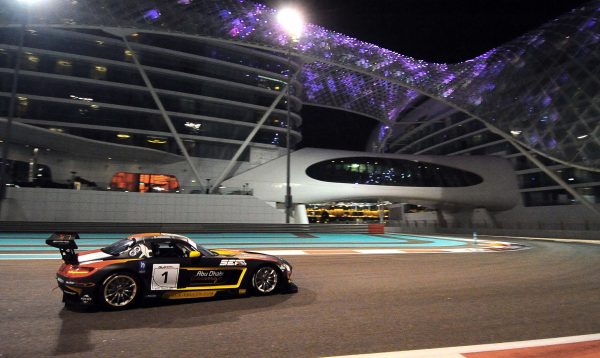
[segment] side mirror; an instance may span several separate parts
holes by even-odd
[[[192,251],[189,253],[189,257],[192,258],[200,257],[201,255],[202,254],[198,251]]]

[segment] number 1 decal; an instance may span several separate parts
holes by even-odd
[[[153,266],[153,270],[151,284],[151,290],[168,290],[177,289],[178,274],[180,266],[179,264],[160,264]]]

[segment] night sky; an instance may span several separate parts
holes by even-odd
[[[306,21],[409,56],[431,62],[453,63],[465,61],[503,44],[587,2],[580,0],[374,0],[310,0],[294,1],[270,0],[261,2],[272,8],[279,8],[284,4],[294,4],[304,12]],[[364,150],[367,138],[376,122],[371,119],[338,111],[317,109],[306,105],[302,113],[304,123],[301,129],[304,137],[300,147],[316,147],[355,150]]]

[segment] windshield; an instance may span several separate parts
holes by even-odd
[[[123,252],[127,250],[134,242],[134,240],[128,239],[122,239],[108,246],[101,249],[103,252],[114,256],[118,255]]]

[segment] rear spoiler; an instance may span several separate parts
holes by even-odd
[[[76,265],[79,264],[78,258],[75,251],[78,247],[75,241],[79,239],[79,235],[74,232],[56,232],[51,235],[46,241],[47,245],[58,248],[60,251],[61,256],[63,260],[66,264]]]

